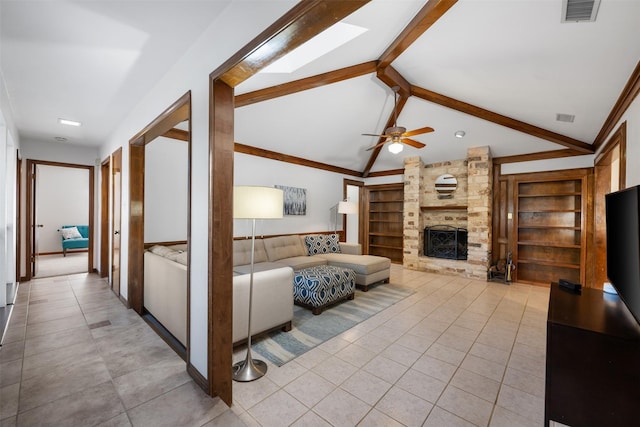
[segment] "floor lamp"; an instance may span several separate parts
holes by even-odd
[[[243,382],[253,381],[265,375],[267,371],[267,363],[251,357],[251,335],[253,287],[255,243],[255,229],[256,219],[278,219],[283,217],[283,191],[275,188],[254,186],[234,186],[234,192],[233,213],[234,219],[252,219],[252,236],[251,245],[249,294],[247,351],[245,359],[233,365],[233,380]]]

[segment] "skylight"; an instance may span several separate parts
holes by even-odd
[[[260,71],[262,73],[291,73],[305,65],[334,50],[359,36],[369,30],[355,25],[339,22],[324,31]]]

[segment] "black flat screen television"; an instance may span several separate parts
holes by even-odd
[[[640,185],[605,195],[606,215],[607,271],[608,277],[620,297],[637,321],[640,323]]]

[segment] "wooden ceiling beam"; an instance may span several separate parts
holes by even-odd
[[[553,159],[577,156],[585,155],[585,153],[569,149],[563,149],[559,150],[555,150],[535,153],[498,157],[494,157],[493,160],[494,164],[502,164],[532,161]]]
[[[357,171],[339,167],[311,160],[264,149],[243,144],[237,142],[233,144],[235,153],[241,153],[289,163],[323,170],[361,178],[363,174]]]
[[[395,117],[400,115],[400,113],[404,107],[408,99],[408,95],[399,95],[398,98],[397,106],[393,109],[397,111],[397,112],[392,111],[388,120],[386,124],[381,133],[382,133],[389,127],[394,125],[395,121]],[[385,146],[380,146],[374,149],[373,149],[369,160],[365,168],[362,173],[362,177],[368,177],[373,166],[381,150]],[[381,136],[376,143],[377,145],[387,139]]]
[[[189,132],[185,130],[175,128],[171,128],[173,129],[170,129],[162,135],[164,137],[183,141],[188,142],[189,140]]]
[[[610,113],[599,133],[596,137],[593,144],[594,148],[597,150],[606,142],[608,137],[613,131],[625,112],[638,95],[640,92],[640,61],[639,61],[626,84],[617,101]]]
[[[321,0],[308,0],[299,3],[211,73],[210,77],[213,81],[219,79],[234,88],[265,67],[293,50],[368,3],[371,0],[349,0],[343,1]]]
[[[396,70],[392,66],[388,66],[383,68],[378,68],[377,73],[377,77],[384,83],[391,88],[395,86],[399,87],[398,95],[408,98],[411,94],[411,84]]]
[[[420,98],[482,119],[491,122],[558,144],[585,154],[593,154],[595,150],[593,146],[584,142],[514,119],[446,96],[417,86],[412,86],[411,94]]]
[[[391,44],[379,58],[380,68],[386,68],[396,59],[414,42],[451,8],[458,0],[429,0],[426,4],[416,15],[395,40]]]
[[[240,107],[303,91],[346,80],[368,74],[376,72],[377,68],[377,60],[347,67],[321,74],[274,86],[235,96],[235,106]]]

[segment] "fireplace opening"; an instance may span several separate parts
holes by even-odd
[[[429,257],[459,260],[467,260],[467,230],[462,228],[458,228],[446,225],[434,225],[436,226],[426,227],[424,231],[424,254]]]

